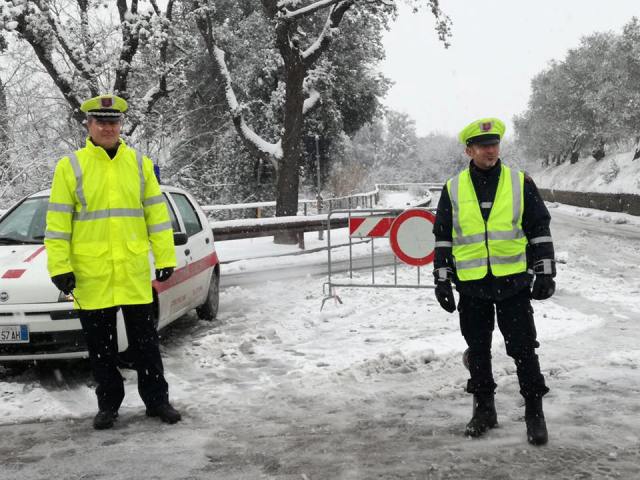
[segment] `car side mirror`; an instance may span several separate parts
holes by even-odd
[[[173,236],[174,238],[174,245],[177,246],[183,245],[187,243],[188,241],[188,237],[186,233],[182,232],[174,232]]]

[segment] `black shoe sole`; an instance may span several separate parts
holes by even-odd
[[[547,444],[548,442],[548,437],[542,438],[536,438],[528,436],[527,439],[528,443],[535,446],[542,446]]]
[[[95,430],[104,430],[113,428],[118,417],[118,412],[116,412],[113,417],[113,419],[110,423],[104,424],[100,424],[96,425],[94,422],[93,426]]]
[[[96,425],[94,424],[93,426],[95,430],[105,430],[110,429],[114,427],[114,423],[112,422],[113,423],[102,425]]]
[[[182,420],[182,416],[176,419],[169,419],[165,417],[163,417],[159,414],[155,412],[150,412],[148,409],[145,413],[147,417],[158,418],[163,422],[169,424],[174,424]]]
[[[496,423],[485,426],[487,427],[481,431],[477,432],[469,432],[469,431],[465,429],[465,436],[469,438],[479,438],[490,430],[498,427],[498,423],[496,421]]]

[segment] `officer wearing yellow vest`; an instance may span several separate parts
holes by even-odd
[[[116,317],[118,308],[122,309],[129,345],[129,352],[138,375],[138,389],[146,408],[146,414],[168,423],[178,422],[182,416],[170,404],[153,316],[149,256],[151,248],[155,262],[155,276],[158,281],[167,281],[176,265],[173,233],[168,211],[155,176],[151,160],[124,143],[120,137],[123,115],[128,108],[126,100],[114,95],[102,95],[85,101],[80,108],[87,116],[88,135],[86,146],[59,160],[55,169],[47,215],[45,242],[48,258],[48,270],[54,284],[65,294],[73,296],[87,344],[92,369],[97,385],[98,412],[93,423],[95,429],[107,429],[113,426],[124,396],[123,379],[117,367],[118,356]]]
[[[549,213],[532,179],[524,173],[503,165],[499,157],[500,143],[505,131],[504,123],[494,117],[475,121],[462,130],[459,136],[471,161],[468,168],[446,182],[439,201],[434,229],[435,243],[434,273],[437,300],[446,311],[452,313],[456,308],[452,287],[453,281],[460,295],[458,306],[461,330],[468,346],[464,360],[471,374],[466,391],[474,395],[472,420],[466,426],[465,435],[477,438],[498,424],[494,400],[495,385],[491,365],[491,343],[495,317],[505,341],[507,354],[515,360],[521,393],[525,400],[525,417],[528,441],[535,445],[546,444],[548,437],[541,399],[548,392],[535,350],[538,346],[530,298],[541,300],[549,298],[555,292],[555,265]]]

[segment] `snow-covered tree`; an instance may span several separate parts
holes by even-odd
[[[234,70],[235,59],[225,55],[225,41],[230,31],[238,27],[231,24],[234,18],[226,17],[222,23],[218,17],[218,7],[226,2],[193,0],[193,13],[214,69],[214,77],[223,83],[227,106],[238,134],[246,147],[254,156],[271,162],[276,173],[276,215],[294,215],[297,211],[299,180],[299,164],[302,154],[302,138],[304,126],[304,116],[317,106],[322,96],[321,85],[328,76],[319,67],[320,61],[341,34],[340,28],[347,15],[355,16],[373,14],[379,18],[388,18],[395,13],[395,2],[383,0],[261,0],[262,11],[251,12],[267,19],[267,23],[255,21],[256,29],[246,43],[247,48],[257,53],[245,53],[245,55],[263,55],[265,67],[262,74],[265,78],[264,88],[273,102],[281,102],[281,118],[268,119],[272,129],[263,133],[251,121],[247,106],[253,97],[252,93],[238,88],[238,72]],[[441,12],[438,0],[424,1],[437,19],[436,30],[445,43],[449,35],[449,20]],[[250,8],[248,2],[238,2],[237,9]],[[292,241],[295,239],[279,238],[275,241]],[[268,53],[274,47],[278,57]],[[258,28],[259,23],[267,28]]]
[[[6,42],[17,41],[30,46],[40,64],[67,103],[69,114],[80,125],[85,118],[78,108],[84,99],[108,92],[117,94],[130,101],[131,109],[125,133],[131,135],[153,108],[157,101],[169,93],[168,78],[183,58],[170,54],[169,47],[175,36],[172,19],[175,0],[167,0],[162,11],[157,1],[119,0],[112,2],[101,0],[0,0],[1,35]],[[146,51],[144,62],[137,58]]]
[[[640,85],[637,80],[640,73],[640,23],[634,17],[624,28],[621,35],[609,32],[595,33],[584,38],[578,48],[570,50],[564,60],[552,64],[533,79],[528,109],[514,119],[517,135],[528,154],[545,159],[547,163],[560,163],[568,158],[575,163],[581,151],[590,151],[597,160],[604,156],[606,145],[635,137],[640,140]]]

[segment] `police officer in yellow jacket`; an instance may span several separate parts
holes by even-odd
[[[103,95],[86,100],[80,107],[87,116],[88,138],[84,147],[61,159],[55,169],[47,215],[45,242],[48,258],[48,270],[54,284],[64,293],[73,296],[87,344],[93,374],[97,383],[96,391],[99,410],[93,421],[95,429],[111,428],[118,415],[118,410],[124,397],[123,379],[117,367],[116,314],[119,307],[122,311],[134,366],[138,375],[138,389],[146,408],[146,414],[173,424],[181,419],[180,413],[173,408],[168,399],[168,386],[164,376],[157,331],[154,325],[149,250],[154,254],[156,279],[163,282],[170,277],[176,264],[173,233],[169,215],[149,158],[125,144],[120,137],[123,115],[127,109],[126,100],[114,95]]]
[[[451,282],[455,283],[460,296],[458,307],[461,331],[468,345],[464,360],[470,371],[467,391],[474,394],[473,415],[465,430],[467,436],[478,437],[497,424],[494,396],[495,386],[491,364],[491,343],[495,315],[505,341],[507,354],[515,360],[521,393],[525,400],[525,417],[528,441],[535,445],[546,444],[548,437],[541,399],[548,392],[535,350],[538,346],[530,299],[545,300],[555,292],[555,268],[553,244],[549,227],[550,215],[532,179],[527,175],[502,164],[499,157],[500,141],[505,131],[504,123],[494,117],[476,120],[461,131],[460,138],[470,159],[470,166],[448,181],[442,191],[434,227],[435,243],[434,273],[437,300],[446,311],[453,312],[456,308]]]

